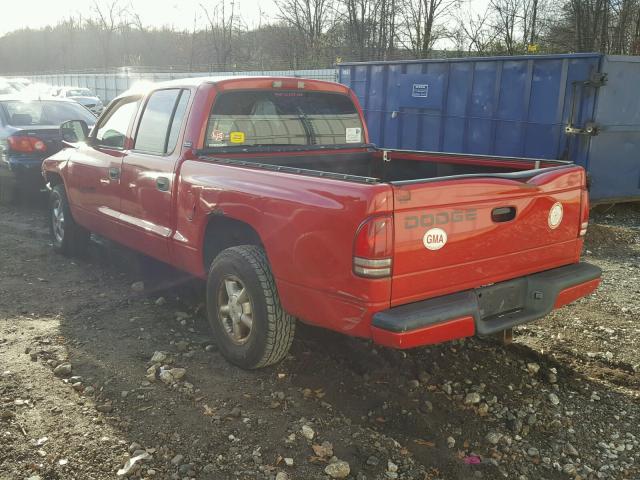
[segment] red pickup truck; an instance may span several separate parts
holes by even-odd
[[[292,341],[296,319],[396,348],[410,348],[469,336],[492,334],[538,318],[593,291],[600,282],[601,269],[579,261],[590,213],[584,169],[562,161],[405,151],[381,150],[368,143],[367,127],[353,92],[341,84],[294,78],[234,77],[189,79],[158,84],[145,91],[130,91],[113,100],[90,133],[81,120],[62,124],[61,133],[69,147],[44,161],[43,174],[51,190],[50,215],[54,248],[68,255],[83,250],[92,231],[207,280],[207,315],[221,351],[228,360],[246,369],[267,366],[284,358]]]

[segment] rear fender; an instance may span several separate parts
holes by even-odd
[[[220,215],[248,225],[257,233],[268,257],[284,308],[291,314],[312,323],[342,331],[354,328],[363,321],[364,315],[375,304],[378,309],[388,307],[390,296],[390,278],[373,280],[356,277],[352,272],[354,238],[359,225],[367,216],[392,211],[392,192],[388,185],[361,185],[355,183],[197,161],[187,160],[181,165],[177,201],[175,241],[173,245],[176,265],[203,278],[205,274],[202,247],[211,215]]]

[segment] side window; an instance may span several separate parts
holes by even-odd
[[[114,109],[110,111],[108,116],[100,121],[95,137],[98,145],[121,149],[124,148],[124,143],[129,125],[138,108],[139,102],[139,98],[127,98],[120,101]]]
[[[176,106],[167,142],[167,147],[166,149],[167,153],[171,153],[175,149],[178,137],[186,112],[187,105],[189,100],[190,94],[189,90],[183,90]]]
[[[173,130],[172,121],[177,113],[177,108],[182,104],[182,116],[186,107],[181,100],[182,94],[182,90],[178,89],[170,89],[153,92],[148,100],[142,115],[138,129],[134,148],[135,150],[154,154],[162,155],[168,152],[168,141],[171,135],[170,130]]]

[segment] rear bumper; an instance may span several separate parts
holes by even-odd
[[[487,335],[541,318],[556,308],[561,307],[593,292],[600,283],[601,269],[588,263],[578,263],[487,286],[400,306],[376,313],[372,319],[372,338],[378,344],[403,349],[432,344],[473,335]]]
[[[40,175],[42,164],[46,157],[42,156],[34,157],[26,155],[21,156],[10,156],[4,160],[5,163],[9,170],[16,172],[25,172],[31,174]]]

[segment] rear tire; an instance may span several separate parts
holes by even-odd
[[[89,242],[89,232],[75,222],[70,210],[65,190],[63,184],[58,184],[53,187],[50,195],[49,206],[49,223],[51,236],[54,250],[66,256],[82,255],[86,250]]]
[[[221,252],[214,260],[209,271],[207,285],[207,299],[208,319],[220,351],[228,361],[244,369],[257,369],[277,363],[284,359],[292,343],[295,329],[295,319],[284,311],[281,305],[273,276],[263,249],[252,244],[229,248]]]

